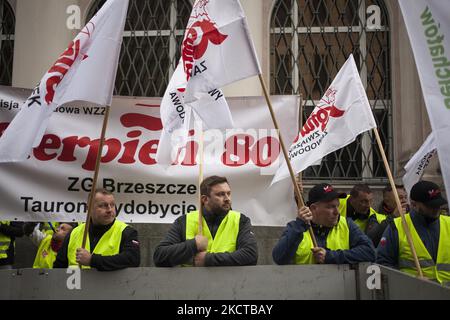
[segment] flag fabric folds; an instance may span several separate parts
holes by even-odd
[[[423,174],[429,163],[435,156],[437,152],[434,136],[432,132],[427,138],[424,143],[420,148],[408,162],[405,166],[405,174],[402,179],[406,190],[409,196],[412,186],[416,183],[422,178]]]
[[[314,164],[328,154],[341,148],[353,142],[359,134],[368,130],[376,128],[376,123],[357,69],[353,56],[351,54],[342,67],[318,104],[311,114],[298,134],[294,142],[289,149],[289,156],[294,172],[298,173],[310,166]],[[277,171],[272,182],[272,184],[289,176],[287,165],[283,162]]]
[[[102,7],[78,34],[53,65],[41,79],[26,102],[22,105],[21,109],[0,138],[0,162],[21,161],[27,158],[32,148],[39,144],[46,129],[48,121],[56,107],[74,101],[84,101],[104,106],[111,104],[113,90],[122,40],[122,36],[128,7],[128,0],[109,0]]]
[[[426,107],[435,141],[446,191],[448,199],[450,194],[450,142],[449,138],[450,134],[450,19],[450,7],[447,1],[419,0],[410,1],[406,0],[399,0],[401,11],[406,25],[418,72]]]
[[[192,112],[202,121],[204,129],[218,128],[223,129],[233,127],[232,117],[223,93],[220,87],[245,78],[261,73],[258,61],[248,29],[244,13],[238,0],[197,0],[194,4],[182,44],[180,61],[173,75],[165,92],[161,105],[161,117],[164,128],[162,134],[156,157],[159,164],[167,165],[171,163],[171,151],[177,143],[182,145],[191,127],[189,119],[193,119]],[[179,132],[173,137],[175,131]]]

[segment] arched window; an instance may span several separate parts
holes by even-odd
[[[0,85],[6,85],[10,86],[12,83],[12,70],[13,66],[14,46],[14,40],[15,18],[14,13],[12,9],[7,0],[0,0]]]
[[[115,86],[114,95],[162,97],[172,74],[175,69],[180,57],[180,47],[192,8],[191,2],[187,0],[130,0],[129,5]],[[105,2],[105,0],[96,0],[90,9],[86,21],[89,21]]]
[[[305,121],[351,52],[354,57],[374,113],[387,157],[392,160],[392,104],[391,100],[389,16],[383,0],[277,0],[274,5],[271,18],[270,35],[271,94],[301,94],[306,103],[303,115]],[[320,166],[313,166],[304,171],[304,177],[311,179],[353,180],[376,181],[385,178],[386,174],[381,156],[372,133],[364,133],[352,144],[325,157]]]

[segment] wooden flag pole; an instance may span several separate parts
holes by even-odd
[[[420,265],[412,239],[410,231],[406,222],[405,216],[403,212],[401,204],[395,184],[384,150],[377,128],[373,129],[376,139],[384,164],[396,202],[398,212],[400,213],[403,228],[404,228],[408,243],[411,249],[411,250],[416,268],[417,269],[419,278],[423,278],[423,274]]]
[[[199,199],[198,221],[198,233],[199,235],[203,235],[203,224],[202,213],[203,207],[201,197],[201,193],[200,186],[203,180],[203,164],[204,160],[203,147],[203,131],[201,127],[200,129],[199,144],[199,177],[198,181]]]
[[[299,111],[299,127],[302,128],[303,126],[303,100],[301,95],[300,94]],[[301,184],[302,186],[302,172],[299,172],[297,176],[297,180],[300,186]]]
[[[105,134],[108,122],[110,107],[108,104],[105,108],[105,112],[101,134],[96,160],[93,181],[91,189],[88,200],[88,209],[82,243],[82,248],[85,248],[87,236],[90,225],[90,218],[93,205],[98,176],[101,158],[104,141]],[[81,264],[80,267],[81,269]]]
[[[294,188],[295,194],[298,200],[298,208],[305,206],[303,198],[296,180],[294,171],[293,171],[281,134],[270,99],[268,93],[267,89],[261,74],[258,75],[263,90],[266,101],[268,105],[271,116],[276,130],[277,130],[281,147],[290,175]],[[311,227],[308,229],[312,239],[314,247],[318,247],[317,242]]]

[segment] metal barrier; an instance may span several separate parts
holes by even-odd
[[[0,270],[0,299],[139,299],[216,300],[241,300],[250,299],[261,300],[312,299],[316,300],[335,299],[450,299],[450,289],[428,281],[421,281],[392,269],[370,264],[361,264],[355,268],[345,265],[266,266],[191,268],[133,268],[112,272],[100,272],[95,270],[63,269],[48,270],[30,269]],[[369,267],[380,271],[377,276]],[[378,289],[377,284],[376,277],[381,281]]]

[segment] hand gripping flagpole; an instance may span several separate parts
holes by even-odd
[[[104,143],[105,134],[108,122],[110,107],[108,104],[105,108],[105,114],[103,119],[103,123],[96,160],[93,181],[91,189],[88,200],[88,209],[87,213],[85,227],[82,242],[82,248],[84,249],[86,244],[87,236],[90,225],[90,218],[94,200],[95,195],[95,191],[97,183],[99,170],[101,159],[102,151]],[[81,269],[81,264],[80,267]]]
[[[384,164],[390,183],[396,201],[397,209],[400,214],[403,228],[404,228],[408,243],[410,247],[413,257],[416,268],[419,278],[424,278],[417,255],[412,239],[411,234],[404,215],[401,204],[395,184],[384,150],[377,128],[376,127],[373,129],[376,139]]]
[[[267,90],[265,83],[261,74],[258,74],[259,79],[263,90],[266,101],[268,105],[271,116],[276,130],[277,130],[281,147],[290,175],[294,188],[295,194],[298,200],[298,208],[301,208],[305,206],[300,189],[297,183],[294,172],[291,165],[279,128],[275,115]],[[316,239],[313,232],[312,227],[308,228],[314,247],[318,247]]]

